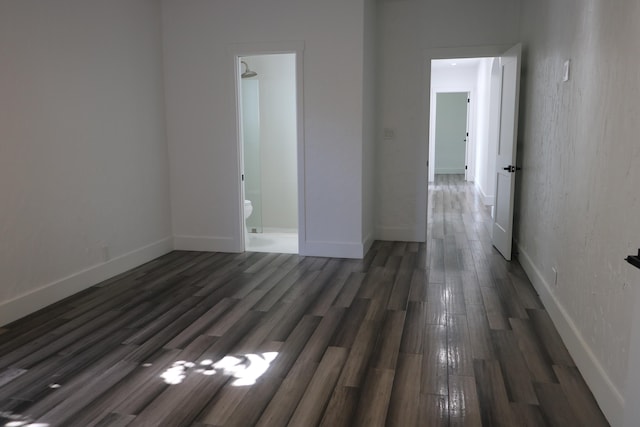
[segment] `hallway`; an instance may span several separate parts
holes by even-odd
[[[287,254],[174,252],[100,284],[0,329],[0,425],[16,422],[46,426],[281,426],[341,425],[450,426],[608,426],[518,262],[507,263],[491,246],[489,234],[490,218],[473,187],[459,176],[438,176],[430,192],[429,238],[427,244],[377,241],[364,260],[313,258]]]
[[[491,244],[491,219],[489,210],[483,204],[472,183],[465,183],[463,175],[437,175],[434,184],[430,186],[428,242],[431,247],[428,274],[428,289],[442,297],[447,310],[448,393],[450,425],[477,425],[474,404],[477,398],[482,425],[514,425],[591,426],[608,425],[529,281],[517,261],[506,262]]]

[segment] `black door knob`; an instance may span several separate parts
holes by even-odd
[[[521,170],[521,167],[513,166],[514,165],[510,165],[508,166],[503,168],[503,170],[508,171],[508,172],[513,173],[517,171],[517,170]]]

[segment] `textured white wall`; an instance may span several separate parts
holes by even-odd
[[[637,185],[640,180],[640,121],[640,57],[638,53],[640,3],[634,0],[611,2],[600,0],[555,2],[550,0],[523,3],[523,40],[525,44],[525,70],[522,88],[520,161],[523,167],[519,182],[519,202],[517,206],[516,231],[521,257],[580,368],[605,413],[613,425],[621,425],[622,399],[628,373],[627,366],[634,297],[640,284],[639,272],[622,260],[628,254],[636,253],[640,243],[640,193]],[[563,61],[571,59],[571,80],[562,82]],[[553,267],[558,270],[558,285],[554,286]],[[637,406],[640,397],[636,396],[628,405]]]
[[[513,45],[519,40],[520,1],[506,0],[491,0],[480,2],[469,0],[446,2],[435,0],[408,0],[404,1],[383,1],[379,6],[380,19],[379,116],[379,133],[384,128],[395,129],[395,137],[393,141],[378,139],[376,189],[376,237],[388,240],[425,240],[427,183],[428,173],[426,164],[428,157],[427,147],[429,106],[429,72],[425,51],[437,48],[469,46]]]
[[[200,0],[164,0],[163,4],[168,141],[170,154],[173,225],[178,247],[217,250],[241,250],[241,222],[235,98],[232,50],[243,44],[277,44],[283,42],[304,42],[303,97],[304,166],[305,218],[300,249],[302,254],[361,256],[363,249],[362,225],[363,57],[363,1],[347,2],[335,0],[319,2],[302,2],[291,0],[252,1],[248,0],[206,1]]]
[[[159,5],[153,0],[132,1],[127,0],[105,1],[64,0],[53,2],[23,0],[0,2],[0,236],[0,324],[53,302],[170,248],[170,220],[167,152],[164,129],[162,58]]]

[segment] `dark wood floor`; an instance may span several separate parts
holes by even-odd
[[[489,218],[472,187],[456,176],[440,176],[431,190],[428,244],[377,241],[364,260],[345,260],[258,253],[237,254],[173,252],[0,329],[0,426],[18,425],[67,426],[315,426],[600,426],[608,425],[518,262],[506,263],[492,247],[488,233]]]

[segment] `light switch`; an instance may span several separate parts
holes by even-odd
[[[383,131],[383,138],[386,140],[393,140],[395,136],[395,132],[394,129],[389,128],[385,128]]]
[[[568,60],[564,62],[563,73],[563,81],[565,82],[569,81],[570,75],[570,60]]]

